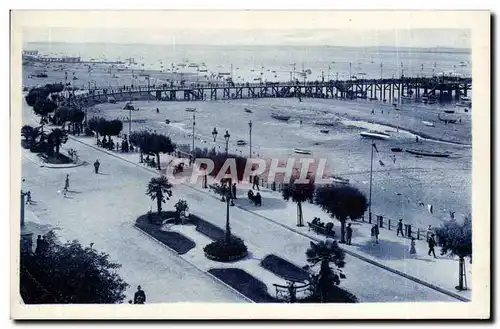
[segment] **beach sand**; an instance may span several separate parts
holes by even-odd
[[[388,125],[382,128],[392,136],[389,140],[375,141],[379,153],[374,155],[373,172],[372,211],[395,221],[399,218],[420,228],[435,225],[450,218],[449,211],[454,211],[457,219],[471,212],[471,193],[472,151],[471,147],[420,139],[417,145],[414,135],[405,130],[440,140],[466,144],[471,144],[471,115],[463,114],[461,124],[447,124],[433,120],[442,109],[438,107],[406,106],[400,111],[387,111],[391,106],[371,103],[367,101],[350,101],[315,99],[305,99],[300,103],[295,99],[258,99],[246,100],[190,102],[174,102],[136,101],[132,103],[140,110],[132,112],[132,131],[148,128],[168,135],[178,144],[192,145],[192,113],[185,110],[188,106],[197,108],[196,114],[195,147],[215,147],[222,152],[226,146],[223,137],[226,128],[230,133],[229,152],[247,156],[249,151],[248,145],[242,147],[235,145],[238,139],[249,140],[248,120],[252,120],[252,146],[253,154],[262,158],[279,158],[298,157],[293,148],[303,148],[311,150],[313,158],[326,158],[328,169],[336,175],[349,179],[351,184],[359,188],[368,196],[371,146],[369,140],[360,137],[359,133],[367,129],[356,126],[371,126],[366,122],[375,122]],[[124,103],[97,105],[89,112],[89,116],[96,115],[108,118],[121,118],[124,122],[124,133],[128,133],[128,111],[122,110]],[[447,152],[451,154],[449,158],[422,157],[403,152],[394,154],[390,149],[395,146],[403,148]],[[269,117],[274,110],[291,116],[289,122],[278,121]],[[435,121],[435,128],[422,125],[421,120]],[[219,133],[215,144],[211,134],[215,126]],[[316,122],[334,123],[332,127],[317,126]],[[329,134],[321,133],[319,129],[329,129]],[[432,215],[428,210],[428,205],[434,206]],[[251,109],[253,113],[244,112],[244,108]],[[400,131],[389,126],[400,126]],[[375,106],[376,115],[370,114]],[[165,119],[170,119],[170,124],[165,124]]]

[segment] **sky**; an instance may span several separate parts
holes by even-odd
[[[304,29],[289,29],[285,30],[275,29],[185,29],[181,30],[169,29],[158,30],[135,28],[131,29],[123,28],[102,28],[98,29],[88,28],[56,28],[41,27],[23,29],[23,44],[34,42],[116,43],[125,44],[142,43],[146,44],[211,45],[268,45],[323,46],[372,47],[376,46],[393,47],[408,47],[431,48],[437,47],[452,48],[471,48],[471,35],[470,30],[464,29],[388,29],[381,30],[339,29],[326,29],[322,30]]]

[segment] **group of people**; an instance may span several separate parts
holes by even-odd
[[[255,195],[252,190],[249,190],[248,192],[248,196],[249,200],[253,201],[256,206],[262,206],[262,198],[259,191]]]
[[[40,235],[38,235],[36,242],[35,254],[40,255],[46,253],[49,247],[49,244],[47,240],[43,237]]]

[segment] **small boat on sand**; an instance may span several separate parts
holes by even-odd
[[[248,113],[253,113],[253,111],[247,108],[245,108],[244,111]]]
[[[289,121],[290,117],[291,116],[284,115],[273,113],[271,115],[272,118],[282,121]]]
[[[450,154],[449,153],[445,153],[421,150],[409,149],[404,150],[408,153],[422,156],[441,157],[449,157]]]
[[[244,140],[237,140],[237,144],[238,146],[242,146],[247,145],[247,142]]]
[[[329,130],[323,129],[321,129],[320,132],[326,134],[330,133],[329,132]]]
[[[295,153],[300,154],[304,154],[308,155],[311,154],[311,150],[298,148],[295,148],[294,151]]]
[[[332,182],[336,183],[345,184],[349,184],[349,179],[346,179],[339,176],[332,176],[329,178],[333,181]]]
[[[362,132],[359,134],[363,137],[375,139],[380,139],[385,140],[390,138],[390,135],[382,132],[372,131],[364,131],[366,132]]]
[[[444,112],[449,114],[453,114],[456,112],[453,110],[444,110]]]
[[[315,122],[314,124],[318,126],[321,126],[332,127],[336,124],[329,122]]]
[[[391,148],[391,151],[394,152],[402,152],[403,150],[402,148],[398,147],[395,147]]]
[[[195,112],[196,110],[196,108],[186,108],[185,111],[190,112]]]
[[[430,127],[435,127],[434,123],[426,121],[422,121],[423,124]]]

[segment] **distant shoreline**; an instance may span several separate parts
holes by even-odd
[[[230,44],[232,45],[224,44],[188,44],[176,43],[175,46],[190,47],[211,47],[215,48],[250,47],[257,47],[270,48],[279,47],[284,48],[288,47],[293,48],[322,48],[343,49],[345,50],[350,49],[354,50],[363,49],[377,49],[383,52],[391,52],[396,50],[400,52],[438,53],[458,53],[467,54],[472,52],[471,48],[436,47],[408,47],[404,46],[400,47],[390,46],[347,46],[327,45],[287,44],[277,44],[273,45],[267,44]],[[36,41],[32,42],[27,42],[25,46],[32,45],[45,45],[49,44],[64,45],[70,45],[72,44],[81,45],[85,44],[90,45],[117,45],[140,46],[174,46],[170,44],[152,43],[130,43],[98,42],[53,42]]]

